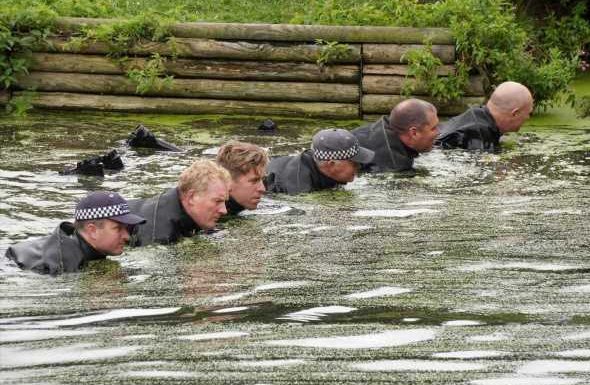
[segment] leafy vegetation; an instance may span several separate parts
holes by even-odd
[[[19,74],[26,74],[32,47],[45,39],[54,28],[56,16],[116,18],[129,19],[83,30],[70,44],[89,44],[95,41],[108,43],[112,57],[125,59],[129,47],[141,41],[166,41],[170,36],[168,26],[173,22],[197,21],[258,22],[284,23],[432,27],[450,27],[456,39],[457,55],[457,72],[455,77],[439,77],[437,69],[441,64],[428,48],[407,54],[405,59],[410,63],[412,75],[434,96],[444,99],[453,99],[461,96],[469,75],[478,74],[485,76],[489,87],[508,79],[525,83],[533,92],[538,107],[546,107],[564,98],[574,101],[569,85],[578,68],[585,68],[579,56],[583,46],[590,42],[589,11],[585,2],[580,0],[543,1],[515,0],[511,3],[503,0],[446,0],[434,1],[406,0],[369,0],[362,2],[351,0],[311,0],[299,3],[286,0],[227,0],[216,2],[208,0],[176,0],[172,2],[119,0],[0,0],[0,84],[6,88],[13,84]],[[171,79],[164,76],[162,57],[152,57],[145,68],[129,70],[128,75],[137,85],[138,92],[147,92],[150,88],[164,85]],[[346,52],[346,45],[335,42],[319,42],[324,46],[317,63],[324,65]]]

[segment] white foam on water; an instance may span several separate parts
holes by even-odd
[[[405,203],[405,205],[410,206],[416,206],[435,205],[439,205],[444,204],[447,202],[440,200],[427,200],[423,201],[419,201],[409,202]]]
[[[472,380],[470,383],[474,385],[572,385],[580,383],[583,380],[579,379],[566,378],[552,377],[499,377],[501,378],[486,379]]]
[[[521,367],[517,373],[532,374],[557,373],[580,372],[590,372],[590,361],[578,361],[556,360],[537,360],[528,363]]]
[[[218,297],[211,300],[214,302],[228,302],[237,300],[247,296],[253,294],[252,292],[238,292],[240,293],[236,293],[224,296]]]
[[[427,213],[432,212],[436,212],[436,210],[430,209],[382,209],[378,210],[359,210],[353,213],[352,216],[359,217],[383,217],[404,218],[413,216],[419,214]]]
[[[489,270],[495,269],[500,270],[519,270],[523,269],[541,271],[559,271],[580,269],[582,266],[572,265],[553,264],[543,263],[522,262],[499,264],[501,263],[484,263],[473,265],[467,265],[457,268],[458,271],[471,272]]]
[[[454,320],[450,321],[446,321],[441,324],[444,326],[472,326],[485,325],[482,322],[473,320]]]
[[[343,314],[351,312],[357,310],[357,308],[343,306],[335,306],[317,307],[286,314],[286,315],[276,318],[281,319],[302,322],[316,321],[330,314]]]
[[[354,293],[346,295],[345,298],[354,299],[364,299],[376,297],[393,296],[402,294],[407,293],[413,291],[410,289],[397,287],[387,286],[383,286],[385,287],[380,287],[372,290],[361,292]]]
[[[220,309],[213,311],[213,313],[223,314],[225,313],[229,313],[240,312],[249,309],[249,307],[247,306],[243,306],[239,307],[236,307]]]
[[[510,352],[502,351],[492,351],[481,350],[477,351],[454,351],[448,352],[434,353],[432,356],[436,358],[441,358],[464,359],[476,359],[485,358],[498,357],[505,356],[510,354]]]
[[[239,213],[240,216],[257,215],[275,215],[285,213],[291,211],[293,208],[289,206],[282,206],[278,207],[264,207],[258,208],[255,210],[243,210],[245,211]]]
[[[560,291],[566,293],[590,293],[590,285],[576,285],[574,286],[570,286],[562,288]]]
[[[205,155],[216,156],[220,148],[221,147],[211,147],[213,148],[208,148],[203,150],[201,153],[201,155]]]
[[[121,340],[132,340],[147,339],[151,339],[156,338],[156,335],[154,334],[140,334],[136,335],[131,335],[120,337]]]
[[[552,353],[552,355],[569,358],[590,358],[590,349],[573,349],[575,350],[570,350]]]
[[[249,336],[249,333],[245,332],[241,332],[233,331],[235,332],[227,331],[225,332],[217,332],[197,334],[181,336],[177,337],[179,339],[184,340],[199,341],[221,339],[235,338]]]
[[[60,330],[52,329],[48,330],[40,329],[31,330],[26,330],[0,331],[0,342],[16,342],[35,341],[60,338],[67,337],[76,336],[97,334],[97,331],[92,329],[82,330]]]
[[[411,323],[416,322],[420,320],[420,318],[403,318],[402,321],[405,322]]]
[[[444,251],[437,250],[435,251],[431,251],[427,253],[426,254],[426,255],[433,256],[439,256],[444,254]]]
[[[564,337],[564,339],[569,340],[579,340],[590,339],[590,331],[584,331],[586,332],[582,332],[570,334]]]
[[[480,342],[487,342],[504,341],[509,339],[510,337],[507,335],[503,333],[493,333],[493,334],[474,336],[468,338],[469,341]]]
[[[181,309],[180,307],[172,307],[170,308],[158,308],[146,309],[138,308],[120,309],[109,311],[103,313],[87,316],[51,321],[45,321],[41,324],[45,326],[74,326],[87,324],[106,321],[110,321],[120,319],[137,318],[142,317],[157,316],[173,314]]]
[[[54,348],[32,349],[20,348],[0,347],[0,357],[3,357],[0,361],[0,368],[7,368],[26,367],[38,365],[46,365],[109,359],[127,355],[141,348],[138,346],[130,346],[107,348],[98,348],[93,344],[76,344]]]
[[[581,215],[582,211],[581,210],[569,209],[554,209],[556,210],[552,210],[544,211],[543,214],[546,215],[560,215],[564,214],[569,215]]]
[[[187,372],[181,371],[157,370],[148,370],[144,371],[128,371],[122,374],[122,375],[126,377],[145,378],[189,378],[194,377],[198,374],[196,373]]]
[[[408,270],[400,269],[384,269],[379,271],[379,272],[386,273],[400,274],[404,274],[408,272]]]
[[[302,359],[280,359],[276,360],[272,360],[252,361],[245,361],[239,362],[239,366],[252,367],[281,367],[297,365],[304,364],[306,361]]]
[[[370,349],[405,345],[435,339],[435,331],[430,329],[412,329],[410,330],[401,330],[389,331],[381,333],[351,336],[324,337],[282,340],[276,340],[266,341],[265,344],[279,346],[292,346],[321,348],[344,349]]]
[[[129,276],[128,279],[130,283],[140,283],[145,281],[152,276],[148,274],[139,274],[141,275],[137,275]]]
[[[371,362],[352,364],[351,367],[357,370],[370,371],[417,371],[421,372],[425,371],[430,372],[444,372],[467,371],[481,370],[486,368],[487,365],[479,363],[470,363],[445,361],[421,360],[380,360]]]
[[[354,226],[350,226],[346,227],[347,230],[352,231],[362,231],[369,230],[373,228],[372,226],[361,225],[358,225]]]
[[[258,286],[253,289],[255,291],[263,291],[280,289],[289,288],[294,288],[309,285],[309,281],[286,281],[282,282],[276,282],[262,285]]]

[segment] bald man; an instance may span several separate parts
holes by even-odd
[[[451,119],[440,126],[440,133],[435,144],[445,149],[460,148],[471,150],[496,151],[499,147],[499,140],[502,135],[509,132],[517,132],[527,119],[528,120],[533,109],[533,99],[529,90],[522,84],[509,81],[498,85],[485,106],[472,107],[462,114]]]
[[[436,107],[429,102],[412,98],[401,102],[394,107],[388,116],[383,116],[376,122],[353,130],[352,134],[357,138],[361,146],[365,147],[375,152],[374,160],[368,165],[363,167],[363,171],[374,172],[413,170],[414,159],[421,153],[430,151],[433,147],[434,141],[438,134],[438,119]]]

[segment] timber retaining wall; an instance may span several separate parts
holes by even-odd
[[[115,22],[109,19],[60,18],[58,24],[63,35],[54,37],[33,53],[33,64],[28,75],[20,76],[10,96],[20,96],[24,90],[35,90],[31,102],[35,108],[165,113],[266,115],[352,119],[387,113],[404,98],[402,91],[405,82],[415,82],[408,75],[408,68],[403,55],[411,50],[422,48],[427,40],[432,46],[432,52],[445,64],[440,69],[441,76],[453,76],[455,56],[454,40],[449,30],[437,28],[421,29],[410,28],[214,23],[180,23],[172,26],[173,38],[164,43],[148,42],[137,44],[128,50],[128,59],[123,61],[110,58],[111,47],[104,43],[68,44],[68,35],[84,26]],[[174,77],[159,89],[152,89],[140,95],[136,91],[136,85],[125,73],[132,68],[142,69],[155,52],[164,58],[165,75]],[[416,87],[413,95],[436,103],[441,114],[459,114],[469,105],[482,103],[484,92],[481,79],[474,76],[466,90],[465,97],[456,102],[441,103],[426,96],[426,90]],[[317,39],[339,42],[349,47],[325,65],[316,64],[326,47],[315,43]]]

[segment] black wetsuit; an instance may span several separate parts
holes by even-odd
[[[352,130],[352,133],[359,141],[360,146],[367,148],[375,152],[375,156],[373,160],[370,164],[363,166],[362,170],[370,172],[397,171],[411,170],[413,167],[414,160],[420,153],[404,145],[397,134],[393,131],[389,129],[389,120],[387,116],[383,116],[382,118],[375,122]]]
[[[227,216],[234,216],[245,210],[245,207],[240,204],[236,201],[230,196],[229,200],[226,201],[226,204]]]
[[[145,199],[129,200],[129,207],[132,213],[139,215],[145,218],[147,222],[141,226],[137,226],[130,239],[130,245],[134,247],[141,246],[145,246],[153,243],[166,244],[174,243],[185,237],[190,237],[196,234],[200,229],[184,209],[181,204],[177,188],[171,188],[163,193],[154,197]]]
[[[271,159],[267,169],[267,174],[265,178],[265,184],[267,191],[277,193],[296,194],[332,188],[341,185],[338,182],[322,174],[313,158],[311,150],[306,150],[301,155],[279,157]]]
[[[88,261],[102,259],[107,257],[96,250],[90,245],[76,232],[72,223],[68,222],[62,222],[50,235],[35,239],[22,242],[9,247],[6,252],[6,257],[14,261],[20,268],[33,271],[42,274],[57,275],[63,273],[77,272],[86,265]]]
[[[499,149],[499,140],[502,135],[488,109],[484,106],[470,108],[462,114],[455,117],[440,125],[440,132],[434,144],[445,149],[460,148],[470,150],[495,151]]]

